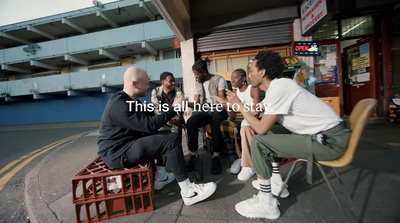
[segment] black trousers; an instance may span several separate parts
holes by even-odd
[[[221,132],[220,127],[221,123],[228,118],[227,112],[224,110],[220,112],[217,111],[213,112],[202,112],[202,111],[194,113],[188,120],[187,123],[188,145],[189,150],[194,152],[198,150],[198,129],[208,124],[211,124],[211,132],[213,147],[214,152],[221,152],[223,145],[223,136]]]
[[[170,126],[164,125],[166,126],[162,127],[160,131],[170,131],[178,134],[178,139],[179,137],[180,142],[182,142],[182,126],[179,127],[175,126]],[[159,156],[157,159],[157,166],[165,166],[164,158],[163,156]]]
[[[151,135],[140,138],[126,145],[128,148],[125,154],[122,155],[120,162],[124,167],[130,167],[135,166],[139,164],[147,163],[157,158],[162,155],[166,155],[166,164],[171,170],[175,176],[177,181],[180,182],[186,180],[188,177],[185,166],[185,162],[183,153],[182,148],[180,136],[173,132],[167,131],[163,131],[156,134]]]

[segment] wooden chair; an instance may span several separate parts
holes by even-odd
[[[348,146],[343,156],[336,160],[328,161],[314,161],[314,163],[319,169],[334,198],[336,202],[339,206],[342,212],[346,216],[344,210],[335,193],[323,168],[325,166],[332,167],[340,184],[341,184],[350,200],[352,200],[339,174],[335,168],[344,167],[348,165],[353,161],[354,155],[358,145],[361,136],[366,123],[372,112],[377,103],[377,99],[367,98],[369,99],[364,99],[358,102],[350,115],[348,124],[348,128],[352,131],[351,136],[349,140]],[[307,159],[296,159],[292,165],[287,177],[282,186],[282,188],[278,196],[279,197],[288,182],[295,167],[299,162],[303,162],[308,163]]]

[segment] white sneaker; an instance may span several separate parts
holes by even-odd
[[[202,184],[198,184],[192,183],[189,188],[188,195],[183,195],[181,190],[181,195],[185,205],[191,205],[206,199],[212,195],[215,191],[217,186],[214,182],[208,182],[210,183]]]
[[[281,189],[281,185],[279,185],[275,182],[271,181],[271,192],[274,196],[278,196],[278,192],[279,193]],[[287,188],[288,188],[288,186],[287,184],[280,196],[280,198],[287,198],[290,194]],[[255,189],[260,190],[260,187],[258,179],[252,181],[252,185]]]
[[[239,174],[238,175],[238,179],[242,181],[245,181],[249,179],[254,175],[255,175],[255,173],[253,167],[242,167],[242,168]]]
[[[154,190],[159,190],[163,189],[164,186],[170,183],[175,180],[175,177],[173,173],[167,173],[165,178],[163,179],[158,179],[156,175],[154,185]]]
[[[239,159],[241,158],[237,159],[233,162],[231,166],[230,171],[233,174],[238,174],[240,172],[241,168],[241,159]]]
[[[260,191],[257,195],[253,195],[253,197],[249,199],[240,202],[235,205],[235,210],[241,215],[250,218],[264,218],[274,220],[274,219],[278,219],[280,216],[280,210],[279,210],[277,201],[274,197],[273,200],[269,202],[266,198],[262,198],[266,195],[262,195]]]

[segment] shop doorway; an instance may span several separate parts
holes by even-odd
[[[380,81],[379,70],[376,65],[379,58],[376,56],[379,55],[375,51],[375,43],[374,38],[368,38],[357,43],[344,48],[343,53],[343,65],[344,101],[344,113],[349,115],[358,101],[367,98],[375,98],[379,100],[379,92],[378,88]]]
[[[329,40],[325,41],[320,41],[320,55],[314,57],[314,74],[317,79],[315,86],[315,92],[317,97],[322,98],[326,98],[325,100],[333,101],[333,108],[338,111],[341,117],[343,114],[343,100],[342,65],[340,58],[341,58],[340,54],[341,48],[339,40]]]

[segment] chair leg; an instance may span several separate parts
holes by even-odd
[[[342,206],[336,195],[336,194],[333,189],[330,183],[329,184],[329,179],[328,179],[324,170],[322,166],[319,164],[315,162],[313,163],[316,165],[317,165],[323,177],[335,200],[342,212],[345,217],[345,218],[349,223],[349,220],[346,215]]]
[[[344,183],[341,177],[337,171],[336,168],[334,168],[332,167],[340,184],[341,184],[344,190],[347,195],[348,198],[350,198],[348,199],[352,201],[352,199],[347,189],[347,188]]]
[[[277,197],[281,197],[280,196],[287,184],[290,178],[295,167],[296,167],[297,163],[302,162],[307,162],[307,160],[303,159],[298,159],[296,160],[295,160],[291,167],[291,168],[285,180],[282,185],[281,189]]]

